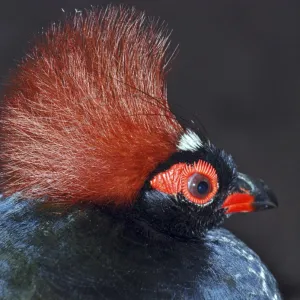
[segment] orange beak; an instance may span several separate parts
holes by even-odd
[[[226,198],[222,206],[223,210],[224,208],[227,214],[246,212],[251,212],[273,208],[278,207],[278,203],[276,198],[272,191],[268,187],[262,180],[256,180],[251,178],[247,175],[240,173],[239,172],[237,180],[237,184],[234,191]]]

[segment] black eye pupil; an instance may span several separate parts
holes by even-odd
[[[209,186],[207,182],[205,181],[201,181],[197,186],[197,190],[199,194],[203,194],[202,195],[207,193],[208,192]]]

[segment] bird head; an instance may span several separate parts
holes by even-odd
[[[264,183],[238,172],[231,156],[216,148],[202,132],[181,125],[168,106],[165,79],[168,63],[171,58],[168,54],[169,34],[164,26],[134,9],[110,6],[106,9],[79,12],[60,23],[55,23],[45,31],[13,74],[4,97],[0,125],[0,187],[3,194],[8,196],[18,192],[26,199],[43,199],[50,203],[74,204],[80,202],[93,202],[100,206],[114,205],[119,211],[126,211],[160,231],[176,236],[193,237],[222,222],[225,217],[237,212],[249,212],[276,206],[276,199]]]
[[[190,238],[197,237],[211,228],[220,225],[226,217],[236,213],[248,213],[277,207],[277,201],[275,195],[262,180],[253,178],[238,171],[231,155],[217,148],[203,135],[188,129],[181,136],[177,144],[177,151],[167,160],[158,166],[150,176],[142,190],[140,201],[136,205],[151,226],[177,237]]]

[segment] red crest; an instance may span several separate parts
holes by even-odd
[[[1,189],[7,196],[20,190],[25,198],[48,197],[53,200],[74,202],[88,200],[97,202],[110,201],[117,204],[128,203],[134,200],[147,177],[159,163],[167,159],[176,149],[176,143],[183,130],[169,109],[165,87],[166,53],[169,42],[166,37],[165,30],[133,9],[127,9],[110,7],[106,10],[96,11],[88,11],[78,14],[61,24],[55,24],[47,31],[18,67],[12,78],[4,100],[0,129]]]

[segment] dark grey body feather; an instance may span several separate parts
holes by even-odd
[[[220,228],[210,230],[202,239],[187,241],[167,237],[154,231],[137,221],[129,224],[128,220],[113,217],[102,210],[94,207],[74,207],[62,214],[50,212],[36,204],[12,198],[0,199],[0,299],[14,300],[37,299],[50,300],[63,299],[152,299],[242,299],[281,299],[275,280],[256,254],[227,230]]]

